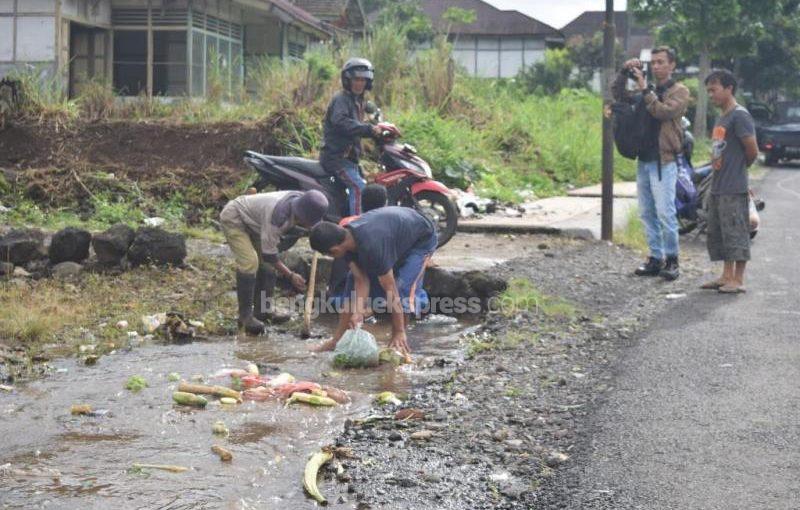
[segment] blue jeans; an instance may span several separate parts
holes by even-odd
[[[662,260],[667,256],[678,256],[679,250],[679,240],[677,215],[675,203],[677,174],[677,166],[675,162],[661,163],[661,179],[659,180],[657,161],[638,161],[637,188],[640,217],[643,224],[651,257]]]
[[[348,195],[349,215],[361,215],[361,193],[366,184],[366,182],[361,175],[357,164],[349,160],[343,159],[337,173],[337,177],[347,187]]]
[[[403,258],[394,265],[393,272],[396,285],[404,312],[414,314],[419,317],[421,313],[429,308],[429,297],[423,286],[424,275],[428,260],[433,255],[438,243],[435,234],[428,242],[421,246],[417,246],[409,250]],[[386,294],[379,282],[377,275],[369,275],[370,285],[370,299],[386,299]],[[354,276],[349,272],[347,276],[344,293],[342,298],[346,299],[354,293]]]

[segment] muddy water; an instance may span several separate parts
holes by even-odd
[[[332,369],[328,355],[311,355],[305,350],[309,344],[290,334],[273,334],[266,338],[224,338],[181,345],[152,344],[103,356],[95,367],[82,366],[75,358],[56,362],[53,377],[19,388],[13,393],[0,393],[0,508],[191,509],[312,508],[316,505],[304,495],[301,482],[304,465],[309,454],[330,443],[348,417],[363,417],[371,403],[371,394],[386,390],[406,392],[435,374],[435,369],[421,367],[437,357],[455,357],[459,334],[469,325],[436,320],[411,326],[409,338],[419,364],[402,367],[339,371]],[[311,408],[301,405],[286,408],[276,402],[247,402],[234,406],[222,406],[212,398],[205,410],[191,410],[172,405],[171,395],[178,384],[167,380],[169,372],[179,372],[184,379],[201,374],[209,384],[229,383],[228,379],[215,381],[209,377],[221,367],[244,367],[248,361],[262,365],[262,373],[290,372],[300,380],[312,380],[351,391],[352,403],[336,408]],[[189,471],[179,474],[149,469],[139,472],[130,469],[134,463],[167,464],[189,467]],[[127,378],[136,374],[144,376],[150,386],[137,394],[124,389]],[[90,403],[98,416],[71,416],[71,404]],[[235,459],[223,464],[209,448],[216,443],[231,450]],[[221,419],[231,431],[227,439],[212,435],[212,423]],[[379,326],[368,326],[380,341],[388,338],[388,330]],[[352,508],[353,503],[338,505],[332,500],[331,508]]]

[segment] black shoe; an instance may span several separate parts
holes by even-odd
[[[244,329],[247,334],[255,335],[259,335],[263,333],[265,327],[264,323],[255,318],[253,314],[253,306],[254,290],[256,283],[256,279],[255,275],[245,274],[237,272],[236,277],[238,306],[239,312],[238,323],[239,329]]]
[[[651,277],[658,276],[662,270],[664,266],[662,261],[653,257],[649,257],[646,263],[639,267],[635,270],[634,274],[638,276],[649,276]]]
[[[677,280],[680,274],[678,260],[678,256],[670,256],[672,257],[667,257],[665,267],[660,271],[659,275],[663,278],[668,281],[672,281]]]

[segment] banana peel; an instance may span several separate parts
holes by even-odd
[[[321,505],[327,504],[327,501],[320,491],[317,485],[317,478],[319,470],[322,466],[333,459],[334,455],[330,449],[324,449],[319,452],[313,454],[308,461],[304,469],[303,484],[304,488],[310,497],[316,501]]]

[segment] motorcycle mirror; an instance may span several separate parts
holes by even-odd
[[[372,101],[367,101],[366,105],[365,106],[365,112],[370,115],[375,113],[377,110],[377,105]]]

